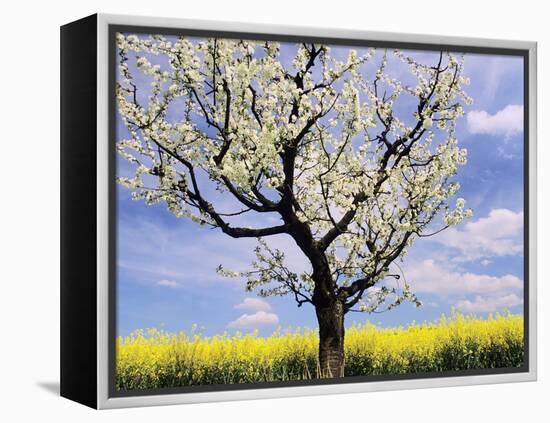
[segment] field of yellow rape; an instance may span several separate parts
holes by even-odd
[[[118,390],[128,390],[211,384],[229,384],[266,381],[277,381],[311,379],[318,376],[318,362],[317,357],[318,339],[316,330],[302,330],[291,333],[276,333],[266,338],[251,334],[222,335],[212,337],[190,336],[184,333],[174,334],[152,329],[145,331],[138,331],[127,337],[117,339],[116,384]],[[460,314],[455,314],[451,317],[443,317],[436,323],[413,324],[404,328],[380,328],[370,324],[347,328],[345,342],[345,376],[396,374],[487,368],[517,367],[522,365],[524,352],[523,337],[523,317],[511,314],[491,316],[486,320]]]

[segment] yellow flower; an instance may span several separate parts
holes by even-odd
[[[309,379],[318,377],[318,336],[316,330],[306,329],[276,333],[266,338],[257,335],[237,333],[232,336],[226,333],[207,338],[196,334],[190,337],[184,332],[174,334],[155,329],[137,331],[126,337],[119,337],[116,342],[116,377],[118,389],[143,389],[191,385],[248,383],[254,382]],[[381,328],[369,323],[347,327],[345,338],[345,376],[392,374],[404,374],[477,368],[519,367],[523,362],[523,317],[512,314],[491,316],[484,320],[455,313],[451,317],[443,316],[435,323],[412,324],[403,328]]]

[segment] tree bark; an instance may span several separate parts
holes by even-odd
[[[320,377],[325,378],[340,377],[344,377],[344,338],[345,334],[344,323],[344,305],[339,301],[335,301],[327,306],[317,306],[316,311],[319,327],[319,351]]]

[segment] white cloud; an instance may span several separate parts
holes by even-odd
[[[523,253],[522,235],[523,227],[523,212],[516,212],[506,209],[494,209],[486,216],[465,224],[463,229],[460,229],[452,227],[431,238],[432,241],[437,242],[449,247],[459,250],[463,255],[461,260],[475,260],[483,257],[506,256],[514,256]]]
[[[460,301],[455,304],[456,308],[464,312],[474,313],[479,312],[492,312],[504,310],[519,305],[523,303],[522,299],[514,293],[508,295],[499,297],[486,297],[476,296],[474,301],[466,300]]]
[[[497,151],[499,157],[501,157],[506,160],[513,160],[519,157],[518,155],[508,152],[501,146],[498,146]]]
[[[469,88],[476,92],[475,104],[482,108],[486,107],[494,103],[496,96],[501,90],[506,89],[505,81],[516,76],[522,72],[523,66],[523,58],[516,56],[493,56],[489,59],[483,55],[465,55],[465,68],[468,69],[468,73],[472,80],[472,86]]]
[[[407,281],[416,293],[428,293],[443,296],[454,294],[482,294],[503,295],[508,294],[512,291],[522,289],[523,283],[521,279],[513,275],[509,274],[502,276],[494,276],[483,274],[479,274],[451,269],[437,263],[433,260],[425,260],[411,266],[407,266],[405,270],[405,274]]]
[[[273,313],[269,313],[264,311],[259,311],[253,314],[244,314],[235,320],[230,322],[228,325],[229,328],[240,329],[255,329],[264,326],[271,326],[279,324],[279,319],[277,315]]]
[[[523,105],[507,105],[505,108],[492,115],[483,110],[478,110],[472,111],[467,114],[467,122],[469,132],[474,134],[503,135],[507,137],[519,133],[523,131]]]
[[[162,279],[163,280],[159,280],[156,284],[158,286],[172,288],[177,288],[180,286],[177,282],[172,280]]]
[[[247,297],[240,303],[234,306],[234,309],[240,309],[252,311],[263,311],[267,312],[272,310],[270,304],[263,300],[257,298],[253,298]]]
[[[197,227],[190,228],[183,220],[174,218],[169,224],[164,225],[148,219],[134,217],[119,220],[119,253],[116,266],[130,276],[128,281],[149,285],[156,285],[159,280],[177,281],[181,288],[194,290],[201,286],[216,284],[242,284],[242,278],[222,278],[216,272],[216,268],[220,263],[237,270],[247,269],[253,258],[254,239],[235,240],[220,232]]]
[[[117,267],[132,275],[129,281],[154,286],[159,279],[177,280],[181,288],[194,290],[200,287],[222,284],[244,287],[243,278],[235,278],[221,277],[215,269],[221,264],[229,270],[245,271],[250,269],[250,263],[255,259],[254,248],[257,244],[255,239],[248,238],[234,239],[217,230],[212,230],[187,223],[182,219],[174,219],[168,224],[162,224],[149,219],[134,217],[119,220],[119,254],[117,258]],[[304,255],[288,235],[277,235],[266,238],[271,248],[279,249],[285,253],[285,264],[297,274],[310,268]]]

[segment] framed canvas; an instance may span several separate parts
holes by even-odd
[[[536,380],[536,43],[528,42],[108,15],[97,14],[61,27],[61,395],[95,408],[105,408],[525,381]]]

